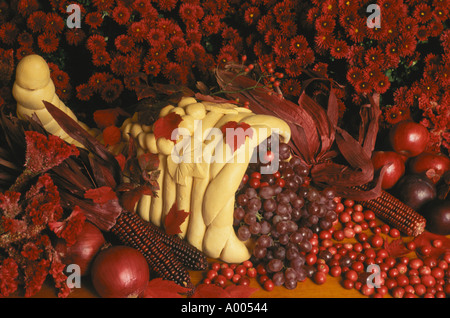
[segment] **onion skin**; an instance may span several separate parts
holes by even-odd
[[[89,222],[85,222],[84,226],[77,238],[77,242],[69,247],[64,240],[59,240],[56,246],[56,249],[59,253],[64,264],[68,265],[71,264],[77,264],[80,268],[80,275],[85,276],[90,273],[90,268],[95,257],[103,246],[105,245],[106,241],[101,231],[93,224]]]
[[[425,204],[420,211],[420,212],[425,218],[427,222],[426,226],[427,230],[435,234],[442,235],[450,235],[450,200],[444,200],[436,199]]]
[[[104,298],[137,298],[146,290],[150,277],[150,272],[148,264],[142,253],[135,249],[127,246],[112,246],[100,252],[94,260],[91,270],[91,277],[94,288],[99,295]]]

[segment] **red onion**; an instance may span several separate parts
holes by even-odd
[[[144,292],[150,279],[150,275],[148,263],[142,254],[136,249],[126,246],[114,246],[102,251],[96,257],[92,265],[91,272],[92,282],[95,289],[100,296],[106,298],[128,298],[137,297]]]
[[[63,262],[68,265],[71,264],[76,264],[80,266],[80,274],[84,276],[89,273],[92,262],[94,258],[106,241],[101,231],[96,226],[89,222],[85,222],[84,226],[77,238],[77,242],[69,247],[64,240],[59,240],[56,246],[56,250],[60,253]]]

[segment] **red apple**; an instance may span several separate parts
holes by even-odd
[[[402,156],[397,153],[393,151],[375,151],[372,155],[372,162],[375,170],[380,170],[384,165],[389,165],[386,170],[383,178],[381,187],[384,189],[389,189],[393,187],[397,182],[405,173],[405,163]]]
[[[389,139],[392,149],[396,152],[405,156],[410,157],[414,157],[422,153],[425,149],[429,140],[429,132],[427,128],[420,124],[412,121],[406,120],[408,121],[402,121],[398,123],[393,127],[391,129],[389,133]]]
[[[421,173],[425,173],[427,177],[431,179],[435,184],[439,181],[442,175],[446,172],[450,170],[450,158],[443,154],[432,153],[424,152],[410,160],[409,167],[412,173],[420,174]]]

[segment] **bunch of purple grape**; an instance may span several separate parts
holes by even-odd
[[[236,205],[234,213],[234,223],[239,239],[245,241],[251,239],[255,242],[252,253],[253,263],[263,263],[268,273],[272,275],[274,284],[279,286],[283,285],[289,289],[295,288],[298,282],[302,281],[310,275],[305,262],[305,255],[311,251],[312,247],[310,240],[314,233],[330,229],[337,219],[335,193],[332,189],[324,189],[320,190],[308,184],[309,168],[303,164],[299,158],[290,156],[290,147],[282,142],[279,146],[279,170],[272,174],[260,174],[261,164],[250,164],[236,197]],[[253,180],[259,178],[259,182]],[[285,160],[291,157],[289,161]]]

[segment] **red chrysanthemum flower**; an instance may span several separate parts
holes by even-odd
[[[177,62],[181,65],[188,67],[192,66],[195,60],[195,56],[192,50],[189,46],[185,46],[179,48],[175,50],[175,58]]]
[[[328,34],[322,33],[316,35],[314,41],[318,49],[324,50],[329,49],[330,49],[333,44],[335,41],[335,39],[332,34]]]
[[[32,47],[30,46],[21,46],[16,50],[16,54],[15,55],[17,59],[17,60],[21,60],[24,57],[28,55],[30,55],[34,53]]]
[[[60,34],[63,30],[65,26],[65,23],[63,19],[58,13],[52,12],[47,14],[46,18],[45,31],[46,32],[54,34]]]
[[[379,74],[371,81],[373,82],[374,90],[379,93],[382,94],[383,94],[389,89],[391,84],[388,78],[385,74]]]
[[[180,36],[175,36],[170,39],[170,43],[173,49],[175,50],[179,48],[187,46],[187,42],[185,38]]]
[[[148,32],[146,38],[150,45],[153,46],[157,46],[158,44],[166,39],[166,36],[164,31],[158,28],[151,28]]]
[[[431,8],[428,4],[424,3],[419,3],[415,8],[413,14],[414,18],[418,20],[417,21],[421,23],[425,23],[429,21],[432,17],[432,12]]]
[[[101,13],[99,12],[89,12],[85,17],[84,22],[88,25],[93,29],[97,29],[101,26],[103,22],[103,18]]]
[[[123,91],[123,85],[121,81],[117,79],[113,78],[115,79],[112,79],[106,83],[104,85],[101,92],[101,97],[105,102],[110,103],[114,102],[121,94]]]
[[[187,70],[177,63],[171,62],[167,63],[163,66],[162,72],[165,78],[168,79],[171,84],[186,84],[187,80]]]
[[[366,64],[370,67],[376,66],[377,67],[382,67],[385,61],[385,58],[382,49],[379,47],[373,47],[368,49],[364,55],[364,60]]]
[[[39,3],[35,0],[19,0],[17,7],[19,14],[20,14],[24,17],[28,17],[31,13],[36,11],[39,7]]]
[[[20,33],[17,39],[18,43],[22,46],[26,46],[30,47],[33,43],[33,38],[31,34],[25,31],[21,33]]]
[[[204,31],[207,36],[218,33],[221,27],[221,23],[220,19],[218,15],[208,15],[206,16],[205,16],[201,23]]]
[[[439,20],[432,20],[429,24],[429,33],[431,37],[437,37],[441,34],[445,27],[443,23]]]
[[[12,45],[15,41],[19,32],[19,30],[17,27],[17,25],[11,22],[6,22],[0,26],[0,40],[4,43],[8,45]]]
[[[297,58],[295,59],[291,59],[285,66],[285,71],[287,75],[293,78],[297,77],[302,74],[304,65],[303,60],[299,59],[301,58]]]
[[[280,37],[277,37],[273,45],[273,51],[276,55],[281,56],[288,56],[290,52],[290,41],[288,38],[279,36]]]
[[[107,49],[97,49],[96,51],[92,53],[92,61],[93,65],[97,66],[97,67],[101,66],[105,66],[109,64],[111,60],[111,56],[110,55],[106,50]]]
[[[43,31],[45,27],[47,21],[46,17],[46,13],[45,13],[41,11],[35,11],[28,17],[27,21],[27,25],[32,32],[34,33],[38,33]]]
[[[133,49],[135,45],[135,44],[131,37],[125,34],[121,34],[116,37],[114,41],[116,47],[119,52],[124,53],[130,53]]]
[[[128,65],[128,61],[127,56],[118,54],[111,61],[110,67],[112,72],[117,75],[123,76],[124,75],[129,74]]]
[[[357,94],[368,94],[372,92],[372,88],[369,82],[368,81],[363,79],[363,80],[357,82],[354,86],[355,90]]]
[[[393,67],[393,68],[397,67],[400,62],[400,58],[398,49],[396,44],[394,43],[390,43],[386,45],[385,53],[386,59],[387,64],[386,67]]]
[[[124,5],[118,5],[113,11],[112,16],[115,22],[119,24],[120,25],[125,25],[128,23],[129,23],[131,16],[131,12],[129,8],[128,8]]]
[[[70,79],[68,74],[62,70],[58,69],[51,72],[51,77],[54,83],[57,88],[64,88],[68,86],[69,85],[69,81]]]
[[[384,108],[383,109],[383,117],[384,121],[391,125],[395,125],[395,124],[408,118],[410,116],[409,115],[405,113],[409,113],[409,108],[407,112],[403,109],[397,105],[392,105],[394,106],[388,106]]]
[[[47,53],[51,53],[55,52],[58,48],[59,44],[59,38],[54,34],[48,33],[44,33],[39,35],[37,40],[39,48],[40,48],[42,52]]]
[[[400,31],[399,29],[400,34],[405,34],[416,35],[416,34],[418,30],[418,24],[416,19],[408,16],[404,18],[399,21],[399,25]]]
[[[66,40],[66,42],[70,45],[77,46],[79,45],[85,40],[86,36],[85,32],[80,28],[73,28],[66,30],[65,34]]]
[[[400,57],[404,57],[412,55],[415,52],[417,44],[417,39],[416,41],[415,37],[406,35],[407,36],[401,36],[397,41],[397,47]]]
[[[274,19],[273,15],[267,15],[262,15],[258,21],[256,27],[258,31],[260,34],[264,34],[269,30],[274,28],[275,26],[275,22],[274,24],[275,19]]]
[[[434,9],[432,13],[434,18],[439,21],[445,21],[447,18],[448,20],[449,8],[450,3],[446,3],[448,4],[436,5],[435,4]]]
[[[360,43],[365,37],[367,33],[367,27],[365,19],[359,17],[348,26],[347,25],[346,31],[350,39],[355,43]]]
[[[309,47],[308,40],[302,35],[298,35],[294,37],[290,40],[289,50],[290,49],[292,54],[299,54],[303,51],[307,49]]]
[[[152,59],[144,59],[144,62],[143,71],[148,75],[155,77],[160,73],[161,69],[161,68],[160,64],[156,61]]]
[[[335,40],[331,47],[330,52],[333,57],[337,59],[340,59],[345,58],[348,56],[349,52],[349,47],[346,41],[344,40]]]
[[[88,38],[86,42],[86,46],[91,53],[95,53],[97,51],[102,51],[106,49],[106,45],[107,45],[106,41],[104,37],[98,34],[93,34]]]
[[[110,12],[115,3],[114,2],[116,1],[112,0],[92,0],[93,5],[97,8],[98,11],[105,11]]]
[[[100,92],[104,84],[112,78],[111,74],[103,72],[97,72],[93,74],[92,74],[89,79],[87,85],[88,83],[89,88],[94,92]]]
[[[281,91],[285,94],[291,96],[298,97],[301,91],[301,84],[299,80],[294,78],[289,78],[281,83]]]
[[[309,24],[313,25],[315,24],[317,19],[319,18],[320,14],[319,8],[314,6],[315,7],[310,8],[307,14],[307,15],[306,19]]]
[[[336,23],[334,19],[331,16],[327,15],[321,15],[315,22],[316,30],[320,33],[332,33],[334,30]]]
[[[76,96],[79,100],[83,101],[87,101],[92,97],[94,92],[90,85],[86,84],[81,84],[76,87]]]
[[[125,88],[132,91],[136,91],[138,90],[140,85],[141,85],[141,76],[138,74],[131,74],[126,76],[125,76],[123,80]]]
[[[177,0],[160,0],[158,2],[157,0],[158,7],[161,9],[159,10],[170,12],[168,11],[172,11],[176,6],[177,2]]]
[[[132,38],[134,41],[139,43],[144,41],[146,37],[146,35],[148,31],[146,24],[142,21],[137,21],[139,22],[133,22],[128,29],[128,33]]]
[[[183,21],[187,21],[192,19],[197,20],[201,19],[204,15],[204,11],[202,7],[200,5],[196,4],[186,3],[182,3],[180,6],[179,10],[179,14],[181,18]]]
[[[317,63],[316,63],[313,68],[314,71],[321,74],[326,77],[328,77],[328,67],[329,65],[325,63],[321,62]]]
[[[137,11],[141,16],[144,16],[154,8],[151,3],[150,1],[144,0],[135,0],[132,5],[133,9]]]
[[[250,6],[252,7],[247,8],[244,13],[244,20],[247,24],[251,25],[257,23],[261,15],[261,13],[258,7]]]

